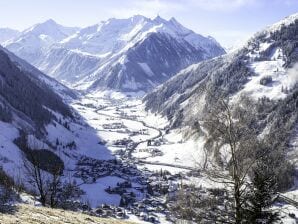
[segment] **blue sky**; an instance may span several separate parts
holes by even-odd
[[[138,14],[153,18],[158,14],[166,19],[174,17],[185,26],[195,31],[204,35],[210,35],[214,37],[224,46],[229,46],[237,44],[263,28],[291,14],[298,12],[298,0],[25,0],[0,0],[0,6],[1,10],[0,19],[0,27],[8,27],[22,30],[36,23],[42,22],[51,18],[64,25],[85,27],[94,24],[112,17],[121,18],[126,18]]]

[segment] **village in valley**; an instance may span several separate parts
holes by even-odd
[[[101,139],[98,144],[106,148],[112,152],[114,158],[101,159],[84,156],[80,157],[73,172],[73,176],[82,188],[87,187],[94,186],[98,183],[104,183],[106,178],[114,178],[113,181],[107,181],[101,188],[100,193],[95,187],[96,195],[86,195],[89,205],[87,211],[93,215],[101,217],[111,217],[124,219],[133,216],[146,222],[159,223],[173,222],[174,218],[171,214],[170,209],[171,205],[170,201],[181,187],[187,188],[195,179],[200,179],[201,175],[198,168],[190,165],[191,158],[195,158],[194,151],[187,151],[187,148],[182,155],[178,156],[174,149],[180,151],[186,144],[178,134],[170,134],[167,122],[163,118],[153,119],[159,123],[152,124],[150,117],[156,117],[145,112],[140,113],[140,108],[141,104],[139,99],[127,100],[126,96],[119,99],[104,97],[89,97],[79,102],[75,102],[73,106],[87,122],[97,132]],[[103,200],[99,199],[94,199],[98,196],[107,198]],[[182,159],[187,157],[187,161]],[[109,197],[114,199],[109,201]]]

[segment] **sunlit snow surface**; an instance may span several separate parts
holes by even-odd
[[[273,100],[283,99],[287,96],[286,91],[287,90],[293,87],[293,86],[298,80],[298,73],[294,74],[293,70],[297,71],[296,64],[293,68],[285,69],[285,61],[283,53],[280,48],[275,48],[272,53],[270,58],[266,60],[259,60],[254,59],[259,56],[259,52],[265,50],[271,45],[268,43],[262,43],[258,51],[248,54],[252,61],[248,64],[249,68],[253,71],[255,75],[248,78],[248,82],[245,84],[243,89],[237,93],[235,97],[236,97],[243,93],[247,94],[256,100],[263,97],[266,97]],[[261,84],[261,80],[267,77],[269,77],[273,80],[267,84]]]

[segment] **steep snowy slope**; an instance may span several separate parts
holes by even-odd
[[[193,127],[197,121],[204,119],[206,106],[215,103],[219,93],[224,92],[233,101],[237,101],[244,95],[251,97],[260,109],[260,113],[264,113],[260,119],[264,119],[264,122],[270,130],[286,128],[293,130],[294,126],[297,121],[298,89],[297,85],[298,77],[297,69],[298,57],[298,13],[287,18],[257,34],[252,38],[248,42],[245,46],[236,52],[232,53],[193,65],[183,70],[171,79],[147,95],[144,99],[147,109],[152,111],[161,113],[171,121],[173,127],[189,126]]]
[[[62,99],[52,90],[50,85],[43,81],[46,75],[35,74],[31,73],[24,65],[26,63],[19,64],[14,61],[10,57],[5,50],[1,48],[0,51],[0,79],[1,83],[0,90],[0,97],[1,107],[3,112],[2,117],[4,121],[14,122],[15,121],[20,121],[21,127],[26,127],[32,131],[42,132],[45,125],[49,123],[55,117],[49,110],[53,111],[67,117],[73,117],[69,107],[63,103]]]
[[[8,28],[0,28],[0,44],[1,44],[6,41],[13,38],[16,38],[20,33],[19,31]]]
[[[27,29],[22,32],[15,38],[9,40],[3,43],[3,46],[13,52],[18,56],[22,58],[31,63],[34,63],[44,53],[42,52],[53,44],[58,42],[78,31],[78,28],[63,27],[52,20],[47,21],[33,26]]]
[[[75,96],[73,92],[53,79],[47,77],[35,68],[25,62],[1,47],[0,52],[0,157],[0,165],[12,178],[27,185],[24,167],[24,156],[30,149],[37,150],[41,150],[40,156],[50,155],[54,154],[59,157],[64,164],[64,169],[73,169],[78,160],[81,156],[102,159],[108,159],[113,158],[110,152],[102,145],[97,143],[101,140],[94,129],[89,127],[87,123],[67,104],[64,101],[70,102]]]
[[[65,100],[69,100],[77,98],[77,92],[74,91],[65,86],[54,79],[44,74],[33,66],[28,63],[22,59],[18,57],[11,52],[4,48],[0,47],[0,50],[5,52],[12,62],[17,66],[23,71],[25,71],[31,74],[30,78],[31,77],[33,77],[40,80],[40,81],[45,83],[47,85],[58,94],[59,94],[62,99]]]
[[[21,175],[23,170],[22,153],[23,148],[20,147],[21,143],[17,144],[15,139],[19,139],[23,134],[34,136],[34,139],[39,138],[38,142],[44,148],[47,144],[48,135],[47,126],[60,120],[73,120],[74,114],[68,105],[65,104],[62,99],[53,88],[53,85],[65,90],[64,95],[70,98],[72,94],[68,94],[67,88],[48,78],[43,74],[6,50],[2,48],[0,50],[0,148],[0,157],[1,165],[6,172],[15,179],[18,171]],[[63,124],[57,124],[57,128]],[[63,91],[61,91],[61,96]]]
[[[126,91],[147,91],[170,78],[174,74],[183,68],[193,63],[220,55],[225,53],[224,49],[211,37],[204,37],[184,27],[173,18],[168,21],[159,17],[152,19],[141,16],[136,16],[126,19],[110,19],[89,27],[82,29],[78,32],[71,35],[62,40],[60,38],[46,38],[34,35],[34,39],[27,41],[35,44],[34,47],[26,48],[27,45],[22,44],[22,38],[6,43],[6,47],[41,70],[60,81],[79,89],[87,90],[94,90],[106,88],[111,88]]]

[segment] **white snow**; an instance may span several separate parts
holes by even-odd
[[[240,94],[244,93],[249,94],[252,98],[257,99],[264,97],[275,100],[280,99],[286,97],[286,89],[290,89],[298,80],[297,65],[290,69],[285,69],[284,66],[285,62],[283,56],[283,51],[279,48],[275,48],[269,60],[258,61],[253,59],[259,55],[258,51],[253,53],[249,55],[253,60],[249,66],[255,74],[255,76],[249,77],[249,81],[245,85],[243,89],[237,93],[234,97],[238,97]],[[272,82],[264,85],[259,82],[266,77],[272,77]],[[270,44],[266,43],[261,46],[262,49],[266,49]]]
[[[287,26],[295,22],[298,18],[298,13],[294,13],[296,14],[293,14],[274,24],[268,27],[268,32],[272,31],[271,32],[281,29],[282,26]]]
[[[148,65],[147,63],[138,63],[140,66],[149,77],[153,77],[154,75],[154,74],[151,69]]]
[[[142,84],[137,82],[136,82],[134,77],[129,77],[131,78],[126,79],[124,83],[122,85],[123,88],[126,88],[132,90],[137,90],[140,86],[141,88]]]
[[[12,177],[17,179],[23,177],[23,169],[22,167],[23,163],[22,154],[18,147],[13,143],[13,140],[19,136],[19,131],[13,125],[0,121],[0,157],[1,165],[6,172]]]
[[[96,183],[88,184],[84,184],[79,187],[86,192],[86,195],[83,197],[86,202],[89,202],[93,208],[98,206],[102,204],[106,204],[118,206],[120,201],[121,196],[114,194],[112,195],[105,192],[105,189],[109,187],[109,186],[113,187],[117,186],[118,181],[119,182],[123,182],[124,180],[120,178],[116,177],[107,176],[107,177],[100,178]]]

